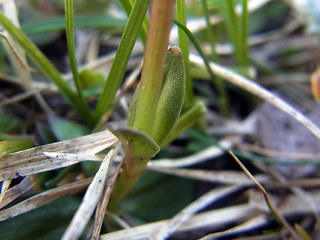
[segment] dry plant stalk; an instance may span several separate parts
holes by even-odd
[[[229,152],[234,159],[239,165],[245,173],[256,185],[262,193],[265,199],[267,205],[269,209],[275,218],[276,221],[286,227],[286,228],[296,240],[301,239],[295,231],[290,225],[287,221],[280,213],[276,207],[272,204],[266,191],[264,188],[253,176],[241,162],[234,153],[230,150]]]
[[[74,216],[70,224],[64,234],[61,240],[78,240],[90,218],[96,208],[96,206],[105,186],[105,183],[107,179],[107,175],[110,170],[109,166],[114,156],[118,149],[112,149],[107,155],[102,162],[97,173],[96,174],[93,180],[89,186],[84,196],[81,204]]]
[[[318,138],[320,139],[320,130],[315,124],[294,108],[290,105],[266,89],[260,86],[256,83],[247,78],[228,69],[216,63],[210,62],[210,67],[214,74],[247,91],[254,94],[287,113],[298,121],[302,124],[311,132]],[[202,58],[194,54],[190,54],[190,62],[198,66],[203,67],[203,62]]]

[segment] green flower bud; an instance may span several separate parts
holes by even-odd
[[[130,127],[133,127],[134,125],[134,123],[136,115],[137,104],[139,97],[140,88],[138,87],[140,86],[139,84],[135,91],[132,101],[129,107],[128,119],[128,123],[126,124]]]
[[[155,118],[151,135],[154,140],[160,145],[165,139],[169,134],[179,117],[181,112],[184,100],[185,94],[185,71],[183,57],[181,51],[178,47],[170,47],[168,51],[167,58],[164,71],[164,77],[162,85],[160,97],[158,103],[156,107],[156,111]]]

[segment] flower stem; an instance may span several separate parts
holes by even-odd
[[[162,83],[164,71],[164,64],[166,59],[169,37],[172,24],[176,0],[154,0],[152,6],[146,46],[144,58],[144,62],[139,89],[139,98],[137,103],[136,116],[133,126],[137,129],[149,134],[151,133],[153,121],[154,119],[157,103],[159,99]]]

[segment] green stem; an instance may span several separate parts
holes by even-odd
[[[105,84],[101,95],[96,108],[95,117],[95,122],[99,122],[100,118],[109,110],[112,105],[112,101],[114,97],[117,90],[120,86],[125,73],[127,64],[133,48],[135,42],[141,26],[142,26],[143,21],[150,2],[150,0],[136,0],[133,7],[131,12],[126,26],[119,44],[117,52],[109,74]]]
[[[91,113],[83,95],[81,83],[75,54],[74,38],[74,34],[73,11],[73,0],[65,0],[65,14],[66,28],[66,32],[68,51],[70,65],[73,76],[73,79],[77,90],[78,98],[81,104],[90,117],[91,119]]]
[[[126,158],[122,161],[126,164],[123,165],[123,170],[119,176],[113,189],[111,197],[110,202],[107,207],[113,211],[118,211],[119,205],[122,200],[127,196],[130,191],[138,181],[141,177],[149,160],[145,161],[145,164],[133,164],[138,161],[139,163],[140,159],[128,159],[131,157],[126,154]],[[130,163],[132,164],[127,164]]]
[[[140,35],[140,38],[144,45],[145,45],[147,36],[148,26],[148,19],[146,16],[145,18],[142,25],[139,35]],[[132,0],[119,0],[119,1],[126,12],[128,16],[129,16],[134,4],[134,1]]]
[[[129,192],[141,176],[149,160],[159,152],[160,148],[158,144],[149,136],[144,133],[132,128],[118,126],[109,124],[108,127],[111,132],[121,141],[124,146],[125,152],[125,157],[123,161],[123,168],[114,186],[108,207],[113,210],[117,210],[118,206],[121,201]]]
[[[211,51],[212,59],[216,62],[218,62],[218,56],[215,50],[216,40],[214,36],[214,34],[210,21],[210,16],[208,7],[207,0],[202,0],[202,4],[204,12],[204,15],[206,20],[207,28],[207,34],[209,41],[211,45]]]
[[[209,41],[211,44],[211,54],[213,61],[218,62],[219,60],[218,56],[215,50],[216,42],[216,38],[215,40],[213,29],[210,22],[210,17],[209,10],[207,4],[207,0],[202,0],[202,4],[206,21],[207,25],[207,34]],[[230,113],[228,106],[228,104],[226,98],[226,94],[225,85],[223,81],[220,77],[216,76],[215,77],[215,82],[219,85],[218,90],[220,94],[219,105],[220,109],[224,115],[228,116]]]
[[[248,46],[248,0],[242,0],[242,8],[243,8],[242,12],[241,31],[241,44],[240,44],[242,55],[242,60],[241,64],[247,66],[249,65],[249,60],[248,51],[249,53]]]
[[[139,89],[139,97],[137,104],[135,120],[133,126],[137,129],[146,133],[150,134],[152,130],[152,126],[156,110],[156,108],[160,94],[162,84],[164,69],[164,65],[166,58],[169,38],[176,0],[154,0],[152,6],[147,40],[144,58],[144,62]]]
[[[239,32],[239,26],[237,23],[237,19],[234,7],[234,4],[232,0],[222,0],[223,11],[224,13],[226,26],[232,42],[234,46],[235,49],[234,49],[237,62],[241,63],[242,55],[240,50],[241,46],[241,40]]]
[[[185,106],[186,109],[189,109],[194,101],[194,96],[191,78],[190,71],[189,50],[189,41],[188,37],[184,32],[183,30],[179,28],[178,30],[179,40],[179,45],[183,55],[185,67],[186,85]],[[177,0],[177,5],[176,16],[178,21],[179,21],[185,25],[187,25],[186,14],[185,0]]]

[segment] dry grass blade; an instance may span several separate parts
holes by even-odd
[[[11,180],[7,180],[2,182],[0,197],[0,205],[1,205],[4,198],[11,183]]]
[[[98,201],[102,193],[105,183],[109,169],[110,163],[116,151],[115,149],[110,150],[110,151],[102,162],[99,169],[90,185],[87,190],[81,204],[67,229],[62,238],[62,240],[75,240],[79,238],[90,218],[92,214],[96,207]]]
[[[8,56],[12,64],[13,68],[19,79],[19,84],[23,86],[26,90],[32,88],[32,77],[28,69],[27,60],[25,52],[16,42],[7,31],[4,31],[4,38],[5,42],[4,46],[8,54]],[[20,28],[20,26],[17,7],[15,1],[4,1],[2,8],[2,11],[9,20],[18,28]]]
[[[289,217],[299,215],[309,215],[313,213],[314,209],[310,204],[302,204],[304,201],[304,197],[298,195],[292,194],[285,199],[285,202],[282,202],[283,198],[273,195],[269,195],[273,202],[280,202],[282,203],[278,207],[278,209],[283,216]],[[266,213],[270,212],[264,200],[264,198],[260,191],[252,190],[248,191],[249,195],[249,200],[252,205]],[[317,212],[320,212],[320,190],[318,189],[316,190],[308,191],[308,193],[315,203]]]
[[[0,32],[0,37],[2,37],[5,41],[12,52],[17,59],[18,61],[25,70],[30,72],[37,73],[42,73],[36,69],[34,69],[28,66],[28,65],[25,61],[22,56],[20,56],[18,51],[10,41],[4,34]]]
[[[274,206],[271,202],[267,193],[263,186],[258,182],[246,168],[241,162],[234,154],[232,151],[228,151],[246,174],[256,185],[263,194],[267,205],[269,209],[275,218],[277,222],[278,222],[284,225],[286,228],[292,235],[295,239],[301,239],[294,230],[289,224],[286,220],[279,212]]]
[[[20,101],[22,101],[40,92],[39,91],[38,89],[30,89],[32,90],[27,90],[26,92],[16,95],[8,99],[2,101],[1,100],[0,107],[3,107],[11,104],[16,103]]]
[[[279,39],[283,38],[284,36],[289,34],[293,32],[293,31],[297,29],[301,26],[301,22],[296,19],[293,19],[293,20],[286,24],[281,28],[279,30],[275,30],[264,33],[259,33],[250,37],[249,40],[249,45],[256,45],[265,43]]]
[[[210,229],[221,229],[229,224],[237,221],[240,222],[253,216],[257,216],[263,213],[264,214],[268,212],[268,210],[264,202],[260,192],[254,191],[254,196],[251,196],[250,203],[228,207],[216,210],[207,211],[193,216],[185,223],[177,229],[177,232],[183,232],[190,231],[202,228],[210,227]],[[140,239],[150,239],[150,236],[162,226],[171,220],[161,221],[147,224],[118,231],[102,235],[101,240],[117,240]],[[286,204],[279,209],[281,213],[286,216],[306,215],[312,213],[313,209],[308,205],[301,205],[302,198],[292,195],[286,200]],[[320,191],[314,191],[310,193],[312,198],[316,200],[317,206],[320,206]],[[273,239],[270,235],[267,239]],[[260,237],[254,239],[261,239],[261,235]]]
[[[113,187],[119,174],[122,167],[122,161],[118,166],[115,172],[106,186],[104,190],[104,193],[101,195],[100,200],[98,203],[97,209],[96,211],[92,234],[90,234],[88,239],[92,240],[96,240],[99,239],[102,224],[103,224],[104,217],[106,213],[106,209],[112,192]]]
[[[18,77],[14,77],[9,75],[3,74],[5,73],[0,73],[0,81],[11,83],[16,84],[18,84],[16,85],[20,84],[19,78]]]
[[[109,211],[106,211],[106,216],[107,216],[115,222],[113,223],[116,223],[119,227],[123,229],[127,229],[131,228],[130,222],[129,224],[126,220],[123,219],[118,215]]]
[[[105,155],[101,154],[94,154],[96,155],[88,154],[74,154],[70,153],[52,152],[43,152],[43,154],[51,158],[58,159],[66,161],[72,161],[76,162],[85,161],[102,161],[105,157]]]
[[[222,232],[218,232],[210,234],[200,239],[201,240],[213,240],[218,238],[219,237],[225,236],[231,234],[239,233],[259,227],[267,223],[267,220],[265,216],[261,215],[253,218],[243,223],[238,225],[235,227]]]
[[[23,86],[25,90],[31,91],[34,87],[31,72],[41,73],[37,70],[29,67],[27,63],[26,53],[13,39],[6,31],[2,36],[4,39],[6,44],[3,44],[7,50],[9,58],[17,74],[19,79],[20,79],[19,84]],[[13,24],[20,28],[18,13],[15,1],[5,1],[3,4],[3,10],[4,14],[8,17]],[[40,93],[36,92],[35,97],[38,102],[40,106],[45,112],[49,113],[53,113],[53,111],[50,107],[45,101]]]
[[[273,171],[272,174],[281,184],[283,184],[287,185],[290,190],[298,197],[300,197],[302,201],[301,202],[302,205],[308,205],[312,210],[313,214],[315,218],[315,226],[319,225],[320,219],[319,213],[318,212],[318,208],[315,199],[310,195],[308,191],[307,191],[302,188],[289,184],[288,183],[285,177],[280,174],[282,173],[275,171]],[[309,184],[306,186],[310,186]]]
[[[92,179],[85,179],[87,180],[83,180],[55,188],[41,193],[23,201],[9,208],[0,211],[0,221],[2,221],[11,218],[39,207],[56,199],[61,196],[81,191],[82,190],[87,186],[89,185]]]
[[[228,149],[232,148],[233,144],[231,140],[227,138],[225,138],[218,142],[219,147],[214,146],[207,148],[204,150],[190,156],[177,159],[161,159],[153,161],[148,162],[148,167],[168,167],[172,168],[185,167],[197,164],[205,161],[210,160],[215,157],[219,157],[225,153],[224,149]]]
[[[8,190],[3,200],[0,205],[0,209],[2,208],[19,197],[20,196],[31,190],[35,188],[35,183],[30,176],[27,176],[18,184],[14,186],[9,189]]]
[[[306,178],[302,179],[297,179],[288,181],[285,183],[284,184],[285,186],[300,187],[320,187],[320,179],[318,178]]]
[[[251,185],[253,184],[251,180],[238,171],[213,171],[203,170],[189,169],[167,168],[161,168],[163,167],[158,168],[148,167],[149,170],[160,172],[177,176],[198,180],[211,182],[224,184],[247,185]],[[268,179],[266,175],[262,175],[255,178],[259,179],[259,182],[264,182]]]
[[[300,225],[296,224],[295,223],[295,228],[297,232],[298,232],[301,237],[302,235],[302,239],[305,240],[311,240],[311,238]]]
[[[208,211],[191,216],[191,218],[177,229],[177,232],[182,232],[191,231],[196,229],[209,227],[211,228],[224,226],[232,222],[247,218],[257,214],[256,209],[252,205],[248,204],[244,204],[242,205],[238,205],[221,209]],[[150,236],[160,228],[165,225],[172,220],[164,220],[157,222],[151,223],[114,232],[106,234],[100,236],[102,240],[117,240],[140,239],[150,239]]]
[[[192,203],[187,207],[184,209],[165,224],[158,230],[157,230],[152,239],[158,240],[162,240],[167,238],[189,219],[190,219],[192,215],[216,201],[223,198],[239,189],[239,186],[232,186],[230,187],[226,187],[212,190],[201,197]]]
[[[46,171],[71,165],[79,161],[78,160],[64,161],[66,160],[52,159],[42,153],[45,152],[75,153],[80,154],[94,154],[109,147],[119,140],[107,130],[101,132],[65,141],[54,143],[33,148],[18,152],[8,155],[0,160],[0,180],[5,180],[17,178],[19,176],[23,176]]]
[[[318,138],[320,139],[320,129],[312,122],[301,113],[284,101],[272,93],[249,79],[226,68],[216,63],[210,62],[210,67],[214,74],[230,82],[231,83],[236,85],[245,90],[254,94],[287,113],[298,121],[302,124],[311,132]],[[190,59],[191,63],[196,65],[202,67],[204,66],[202,58],[194,54],[190,54]]]
[[[320,153],[300,152],[302,153],[292,152],[285,152],[272,149],[269,149],[252,144],[242,143],[238,143],[237,146],[240,149],[244,151],[255,153],[266,156],[272,158],[278,158],[284,159],[301,161],[304,160],[316,159],[320,159]]]

